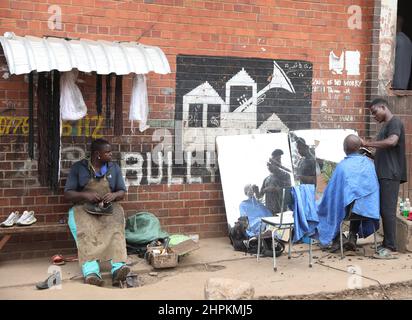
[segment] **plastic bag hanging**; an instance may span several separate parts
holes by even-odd
[[[86,116],[87,112],[87,107],[84,101],[80,90],[75,82],[76,82],[78,75],[78,69],[73,69],[70,71],[62,73],[60,79],[60,96],[61,118],[63,120],[78,120]]]
[[[129,116],[129,120],[133,121],[134,120],[139,120],[139,131],[142,132],[149,128],[147,124],[149,110],[147,89],[146,80],[146,76],[139,74],[135,74],[133,78],[132,91],[130,109]]]

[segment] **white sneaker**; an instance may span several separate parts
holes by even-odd
[[[25,210],[21,216],[18,220],[17,223],[24,221],[30,214],[30,212],[26,210]]]
[[[34,211],[24,211],[23,214],[17,222],[17,225],[22,226],[26,226],[34,224],[37,220],[34,216]]]
[[[12,212],[6,220],[0,224],[1,227],[11,227],[18,221],[20,217],[19,215],[19,211],[14,211],[16,212]]]

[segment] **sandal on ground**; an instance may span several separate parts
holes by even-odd
[[[57,265],[63,265],[65,264],[65,260],[62,255],[58,254],[55,255],[51,258],[52,264]]]
[[[51,288],[53,286],[57,285],[61,283],[60,275],[57,273],[53,273],[53,274],[49,276],[46,280],[42,281],[43,282],[36,283],[36,287],[38,290],[42,290]]]
[[[373,257],[376,259],[382,259],[386,260],[397,259],[398,257],[399,256],[395,255],[389,250],[385,248],[383,248],[374,254]]]

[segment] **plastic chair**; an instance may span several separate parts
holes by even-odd
[[[291,259],[292,235],[292,231],[294,226],[294,222],[293,211],[283,211],[284,206],[285,192],[284,188],[282,194],[282,199],[281,212],[275,216],[271,217],[267,217],[261,218],[258,240],[258,244],[257,261],[259,261],[261,242],[262,227],[264,224],[269,225],[274,227],[271,233],[272,240],[273,260],[273,267],[274,271],[277,271],[276,261],[275,242],[275,233],[279,230],[285,230],[289,229],[289,238],[288,259]],[[309,245],[309,267],[312,267],[312,241],[310,238]]]
[[[349,205],[347,206],[346,210],[347,212],[345,217],[340,224],[340,230],[339,228],[340,236],[340,243],[341,259],[345,258],[343,247],[343,231],[342,233],[343,228],[343,224],[346,222],[356,221],[360,221],[360,229],[362,229],[362,222],[372,220],[372,219],[358,215],[352,212],[353,206],[354,208],[355,201],[354,201]],[[375,248],[375,252],[377,252],[377,242],[375,225],[373,223],[373,231]]]

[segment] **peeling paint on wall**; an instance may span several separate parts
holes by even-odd
[[[378,95],[386,95],[388,86],[392,80],[394,67],[394,55],[396,32],[397,8],[397,1],[389,0],[382,0],[381,8],[380,27],[381,25],[379,40],[380,46],[378,64],[379,68],[378,79]]]
[[[329,69],[335,74],[343,74],[344,69],[347,75],[360,75],[360,51],[343,51],[339,57],[333,52],[335,51],[330,51],[329,58]]]

